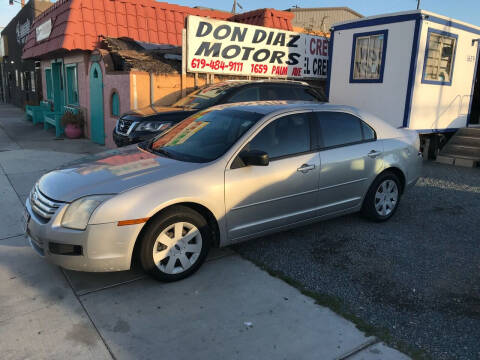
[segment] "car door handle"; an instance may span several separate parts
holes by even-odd
[[[381,152],[380,151],[372,150],[367,154],[370,158],[375,158],[379,156],[380,154],[381,156]]]
[[[303,164],[302,166],[297,169],[297,171],[304,173],[306,173],[311,170],[315,169],[315,165]]]

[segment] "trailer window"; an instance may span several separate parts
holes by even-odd
[[[383,30],[374,32],[354,34],[353,39],[352,61],[350,75],[350,82],[383,82],[383,74],[385,62],[386,48],[387,44],[388,30]]]
[[[427,37],[427,43],[422,82],[427,83],[451,85],[453,73],[453,68],[457,39],[457,35],[452,34],[445,32],[432,29],[429,29]]]

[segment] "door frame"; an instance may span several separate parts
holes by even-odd
[[[475,63],[474,71],[471,90],[471,95],[468,113],[466,126],[468,127],[472,122],[472,112],[475,101],[473,100],[477,99],[477,101],[480,105],[480,62],[479,56],[480,58],[480,40],[476,40],[477,48]],[[478,122],[474,125],[480,125],[480,109],[478,115],[479,117]],[[477,82],[479,83],[476,93],[475,91]]]
[[[64,65],[63,60],[55,59],[50,62],[51,75],[52,97],[51,99],[54,105],[54,112],[63,112],[63,107],[66,103],[65,94],[65,78]],[[58,67],[60,70],[60,83],[62,88],[60,92],[62,96],[56,96],[55,83],[55,78],[54,69]],[[55,102],[61,99],[62,101],[61,106],[57,107]]]
[[[90,63],[88,75],[89,77],[89,94],[90,116],[90,132],[91,140],[96,143],[103,145],[105,144],[105,120],[104,91],[104,87],[103,80],[104,78],[101,65],[98,61],[94,61]],[[101,104],[101,110],[102,114],[101,118],[102,126],[98,126],[98,129],[102,128],[102,134],[95,134],[99,136],[94,136],[96,126],[95,128],[93,119],[92,115],[93,113],[92,104],[92,79],[93,75],[92,72],[97,69],[99,75],[101,83],[101,93],[102,97]]]

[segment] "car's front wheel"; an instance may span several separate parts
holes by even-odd
[[[161,281],[174,281],[182,279],[192,274],[201,266],[207,255],[211,242],[211,232],[205,219],[197,212],[187,207],[181,206],[176,206],[155,217],[146,226],[141,236],[140,253],[140,261],[143,269]]]
[[[380,174],[370,187],[366,195],[362,209],[363,215],[375,221],[385,221],[392,217],[398,207],[400,200],[401,193],[400,182],[397,176],[392,172],[387,171],[387,172]]]

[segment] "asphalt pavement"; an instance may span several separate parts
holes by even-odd
[[[417,185],[406,192],[394,217],[386,223],[373,223],[356,214],[342,217],[240,244],[234,248],[239,253],[318,299],[322,303],[356,322],[360,327],[382,338],[390,344],[418,358],[480,360],[480,168],[468,169],[429,162],[424,162],[423,175]]]

